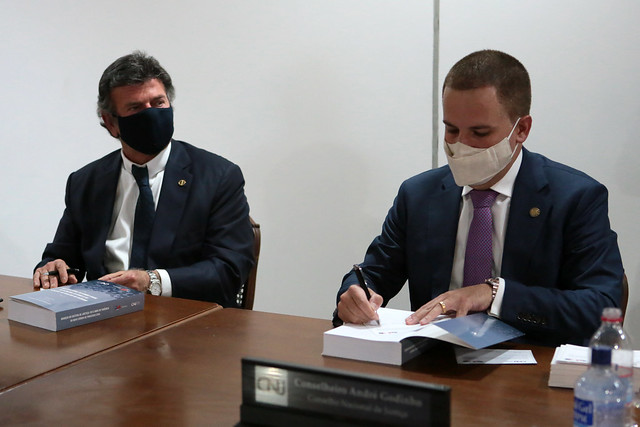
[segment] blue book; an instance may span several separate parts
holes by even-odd
[[[144,293],[121,285],[104,281],[94,280],[81,283],[36,291],[10,297],[8,308],[8,319],[53,331],[61,330],[141,310],[144,308]]]

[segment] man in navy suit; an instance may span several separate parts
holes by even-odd
[[[448,73],[443,86],[443,121],[445,125],[445,151],[449,165],[414,176],[403,183],[379,234],[368,248],[362,267],[372,295],[368,302],[353,272],[345,276],[338,295],[337,316],[344,321],[359,323],[377,319],[376,309],[395,296],[408,280],[413,314],[406,319],[407,324],[427,324],[443,312],[463,316],[471,312],[486,311],[523,331],[528,342],[550,345],[565,343],[584,344],[599,325],[603,307],[620,305],[623,271],[616,235],[610,228],[606,187],[583,173],[522,148],[533,124],[530,114],[531,91],[528,73],[518,60],[502,52],[487,50],[473,53],[460,60]],[[466,248],[474,212],[471,191],[494,193],[495,200],[490,207],[489,269],[484,278],[464,284],[466,274]]]
[[[157,295],[212,301],[225,306],[235,306],[236,295],[253,265],[253,235],[249,218],[249,208],[244,192],[244,178],[238,166],[221,157],[172,138],[174,88],[170,77],[156,59],[141,52],[135,52],[118,59],[105,70],[99,83],[98,114],[109,134],[120,141],[121,148],[71,174],[67,183],[64,212],[53,241],[47,245],[33,276],[34,286],[46,288],[75,283],[85,278],[106,280]],[[68,267],[79,269],[78,273],[67,274]],[[139,185],[139,170],[144,177]]]

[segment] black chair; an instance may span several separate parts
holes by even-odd
[[[623,275],[622,288],[622,296],[621,305],[622,315],[623,319],[624,319],[628,302],[628,295],[629,293],[628,282],[626,274]]]
[[[243,284],[238,293],[236,299],[237,304],[240,308],[249,310],[253,309],[258,264],[261,244],[261,236],[260,225],[256,223],[250,216],[250,220],[254,236],[254,245],[253,249],[254,259],[254,264],[250,272],[246,283]]]

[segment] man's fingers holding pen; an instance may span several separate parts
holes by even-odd
[[[34,288],[44,288],[45,286],[45,281],[46,283],[48,288],[48,280],[49,278],[43,274],[46,271],[43,269],[37,269],[34,271],[33,280],[33,284]]]
[[[38,269],[34,272],[34,277],[33,281],[34,287],[38,288],[39,287],[44,289],[53,288],[58,286],[58,279],[56,276],[52,276],[48,274],[49,270],[45,267]]]
[[[78,283],[78,280],[74,273],[70,274],[67,273],[67,279],[66,284],[74,284]]]
[[[67,266],[66,262],[60,259],[56,259],[35,270],[33,278],[33,284],[35,288],[40,287],[45,289],[57,287],[60,284],[77,283],[77,278],[74,276],[69,276],[67,273]],[[58,272],[58,276],[48,273],[52,271]]]
[[[371,299],[367,301],[364,291],[357,285],[352,285],[346,292],[341,295],[338,307],[338,312],[339,316],[343,321],[353,323],[364,323],[373,320],[379,320],[376,310],[382,305],[383,300],[381,296],[370,290]]]

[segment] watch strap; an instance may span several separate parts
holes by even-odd
[[[488,278],[490,279],[486,279],[484,283],[485,283],[491,286],[492,290],[492,302],[494,301],[497,294],[499,288],[500,282],[499,278]]]

